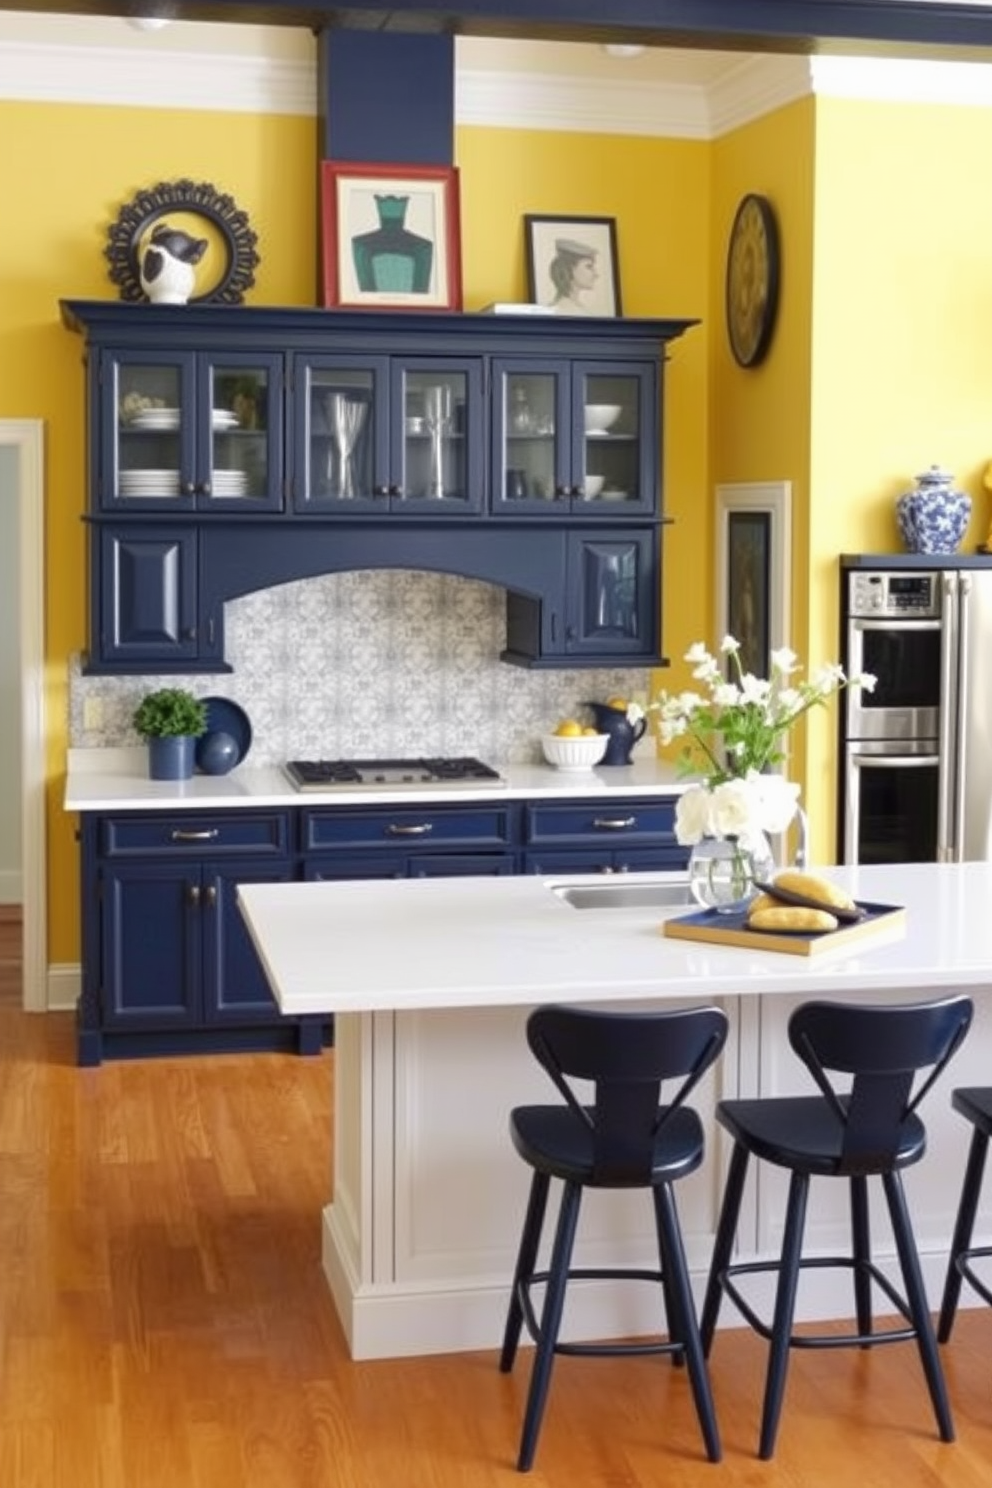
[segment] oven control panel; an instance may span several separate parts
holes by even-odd
[[[939,618],[941,613],[939,573],[933,572],[915,573],[870,571],[856,571],[848,574],[848,614],[852,617],[924,619]]]

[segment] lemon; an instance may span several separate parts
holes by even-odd
[[[598,731],[595,727],[587,726],[582,729],[582,735],[596,737],[598,736]]]
[[[559,722],[554,732],[557,736],[566,737],[573,737],[582,735],[582,727],[575,719],[566,719]]]
[[[628,705],[626,698],[615,696],[608,699],[607,706],[620,711],[626,712]]]

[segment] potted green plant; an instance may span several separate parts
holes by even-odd
[[[148,693],[142,698],[133,715],[133,724],[138,733],[147,740],[149,748],[149,775],[151,779],[166,780],[188,779],[193,775],[195,739],[204,733],[207,727],[207,712],[205,704],[188,691],[180,688],[164,688]]]

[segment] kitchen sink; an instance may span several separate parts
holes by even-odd
[[[552,892],[576,909],[656,909],[688,905],[693,902],[687,881],[629,884],[612,881],[602,883],[564,884],[552,885]]]

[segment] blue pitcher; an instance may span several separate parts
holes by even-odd
[[[604,766],[620,766],[632,764],[631,751],[644,734],[647,726],[646,719],[642,717],[634,724],[629,723],[625,711],[602,703],[588,701],[585,705],[593,711],[598,732],[609,736],[606,752],[600,763]]]

